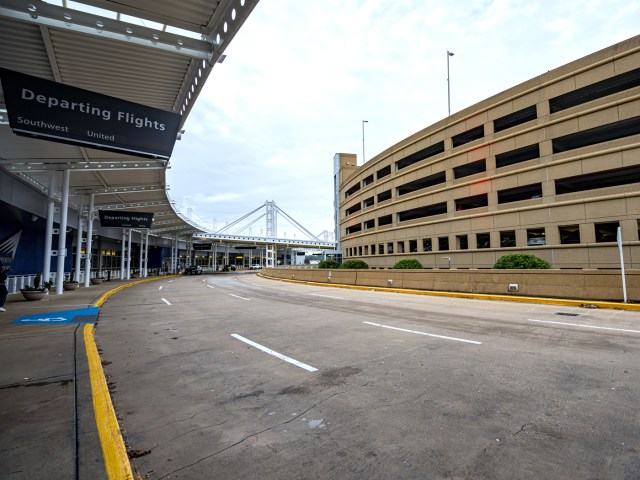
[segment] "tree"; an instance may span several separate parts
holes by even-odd
[[[399,261],[395,264],[393,268],[396,269],[422,269],[423,267],[419,261],[415,259],[404,259]]]
[[[340,267],[340,262],[337,262],[339,261],[332,259],[328,259],[330,260],[323,260],[318,263],[318,268],[325,269],[335,269]]]
[[[547,269],[551,268],[548,262],[534,255],[528,254],[509,254],[499,258],[493,266],[494,269]]]
[[[351,260],[347,260],[340,265],[339,269],[368,269],[369,267],[367,263],[361,260],[353,259],[349,259]]]

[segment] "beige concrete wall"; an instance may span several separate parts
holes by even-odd
[[[623,301],[622,283],[620,271],[584,270],[479,270],[475,269],[427,270],[344,270],[281,268],[270,268],[262,271],[269,277],[314,282],[376,287],[387,287],[405,289],[497,295],[512,295],[534,297],[571,299],[589,301]],[[640,270],[627,270],[626,275],[628,301],[640,302]],[[518,284],[518,292],[508,292],[509,284]]]
[[[532,253],[547,259],[554,268],[616,268],[618,264],[615,242],[596,243],[595,230],[597,222],[621,222],[628,267],[640,269],[640,244],[638,236],[638,220],[640,216],[640,194],[638,183],[555,195],[555,180],[605,170],[640,164],[640,134],[554,154],[551,139],[624,119],[640,116],[640,86],[551,114],[549,107],[549,99],[640,66],[640,35],[618,44],[541,75],[472,106],[418,132],[381,153],[362,166],[354,169],[351,155],[349,168],[341,178],[340,209],[341,247],[345,258],[360,258],[373,267],[387,268],[404,258],[417,258],[426,268],[442,267],[442,256],[455,257],[454,264],[459,268],[490,268],[498,257],[511,252]],[[539,118],[494,134],[492,121],[497,118],[529,106],[536,106]],[[495,155],[538,143],[541,157],[496,169]],[[503,189],[541,183],[543,197],[498,204],[498,192]],[[447,182],[397,197],[395,189],[406,183],[444,170]],[[397,172],[394,163],[421,149],[444,140],[445,151]],[[400,211],[447,202],[448,213],[401,222],[396,219]],[[391,166],[391,175],[363,188],[345,200],[344,191],[385,166]],[[484,125],[485,137],[452,149],[451,137],[479,125]],[[487,193],[488,206],[455,212],[455,200],[482,193]],[[454,180],[453,168],[484,158],[487,171]],[[581,244],[562,245],[558,228],[578,224]],[[531,248],[527,243],[527,229],[544,228],[546,240],[545,247]],[[372,196],[376,196],[375,204],[346,217],[345,209]],[[503,231],[515,231],[516,247],[501,248],[500,238]],[[476,249],[475,235],[488,232],[492,249]],[[392,198],[379,203],[376,194],[389,190],[393,192]],[[422,239],[432,239],[433,252],[422,252]],[[371,255],[371,245],[385,244],[385,253]],[[378,218],[392,215],[392,224],[378,227]],[[439,250],[438,239],[442,237],[449,238],[449,249]],[[345,228],[362,223],[363,230],[346,235]],[[418,252],[410,253],[407,246],[410,240],[418,241]],[[467,235],[468,249],[460,250],[460,237]],[[395,245],[393,254],[386,254],[386,246],[390,241]],[[374,228],[364,229],[364,221],[375,220]],[[398,241],[405,241],[405,253],[398,252]],[[370,255],[360,255],[365,245]]]

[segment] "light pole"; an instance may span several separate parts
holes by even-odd
[[[362,136],[363,154],[362,163],[364,164],[366,160],[365,159],[365,135],[364,124],[369,122],[366,120],[362,120]]]
[[[448,115],[450,116],[451,109],[450,106],[450,85],[449,64],[449,57],[454,56],[454,53],[447,50],[447,78],[448,98]]]

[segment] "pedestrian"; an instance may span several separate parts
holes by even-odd
[[[6,285],[8,276],[7,275],[8,268],[4,267],[2,262],[0,260],[0,312],[6,312],[4,305],[8,294],[8,290]]]

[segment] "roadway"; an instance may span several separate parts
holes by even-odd
[[[233,479],[374,479],[445,478],[449,479],[636,478],[640,468],[640,419],[636,405],[640,394],[640,317],[637,312],[445,298],[312,286],[268,280],[250,273],[169,278],[120,291],[101,307],[96,336],[134,470],[144,478]]]

